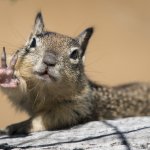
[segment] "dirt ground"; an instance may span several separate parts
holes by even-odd
[[[95,26],[95,33],[88,47],[86,61],[86,71],[89,77],[97,82],[112,85],[134,81],[143,81],[150,82],[150,8],[150,1],[148,0],[140,1],[142,0],[113,0],[115,1],[107,0],[62,0],[64,1],[56,0],[0,0],[0,48],[4,47],[11,53],[20,47],[24,44],[31,31],[35,16],[38,11],[42,11],[47,30],[58,32],[72,36],[76,36],[87,27],[91,26]],[[21,121],[28,117],[25,113],[17,112],[11,105],[5,96],[1,92],[0,97],[0,127],[3,127],[9,124]]]

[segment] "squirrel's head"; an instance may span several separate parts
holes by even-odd
[[[84,76],[84,65],[83,65],[85,54],[86,49],[90,38],[93,32],[93,28],[88,28],[76,37],[72,38],[58,33],[45,31],[43,19],[41,13],[38,13],[35,19],[35,22],[33,30],[28,41],[24,47],[20,50],[19,57],[19,69],[21,76],[28,79],[30,78],[34,78],[37,82],[41,81],[45,84],[51,84],[51,85],[59,83],[65,84],[76,83],[81,83],[78,81],[81,81],[83,76]]]

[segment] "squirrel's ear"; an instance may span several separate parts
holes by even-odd
[[[36,16],[34,25],[33,32],[34,36],[36,34],[41,34],[44,30],[44,25],[43,18],[41,12],[38,12]]]
[[[94,28],[92,27],[90,27],[88,28],[81,33],[81,34],[76,37],[78,38],[76,38],[80,45],[82,50],[82,57],[84,55],[86,48],[88,44],[89,40],[91,37],[94,31]]]

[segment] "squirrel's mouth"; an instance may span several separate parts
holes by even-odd
[[[45,81],[49,80],[56,81],[56,79],[51,73],[50,75],[50,71],[49,73],[47,69],[46,70],[42,72],[38,71],[34,71],[34,73],[38,78],[42,80],[47,80]]]

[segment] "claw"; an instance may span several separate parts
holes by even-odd
[[[10,66],[8,66],[12,69],[14,69],[17,61],[18,59],[18,50],[13,56],[10,62]]]
[[[0,73],[0,86],[6,88],[16,88],[18,86],[19,82],[19,80],[15,77],[14,73],[15,71],[15,67],[18,57],[18,51],[14,54],[10,62],[10,64],[7,68],[6,57],[7,59],[6,54],[5,48],[4,46],[1,58],[1,62]]]
[[[1,66],[2,68],[6,68],[7,67],[6,58],[6,54],[5,47],[3,47],[3,50],[1,58]]]

